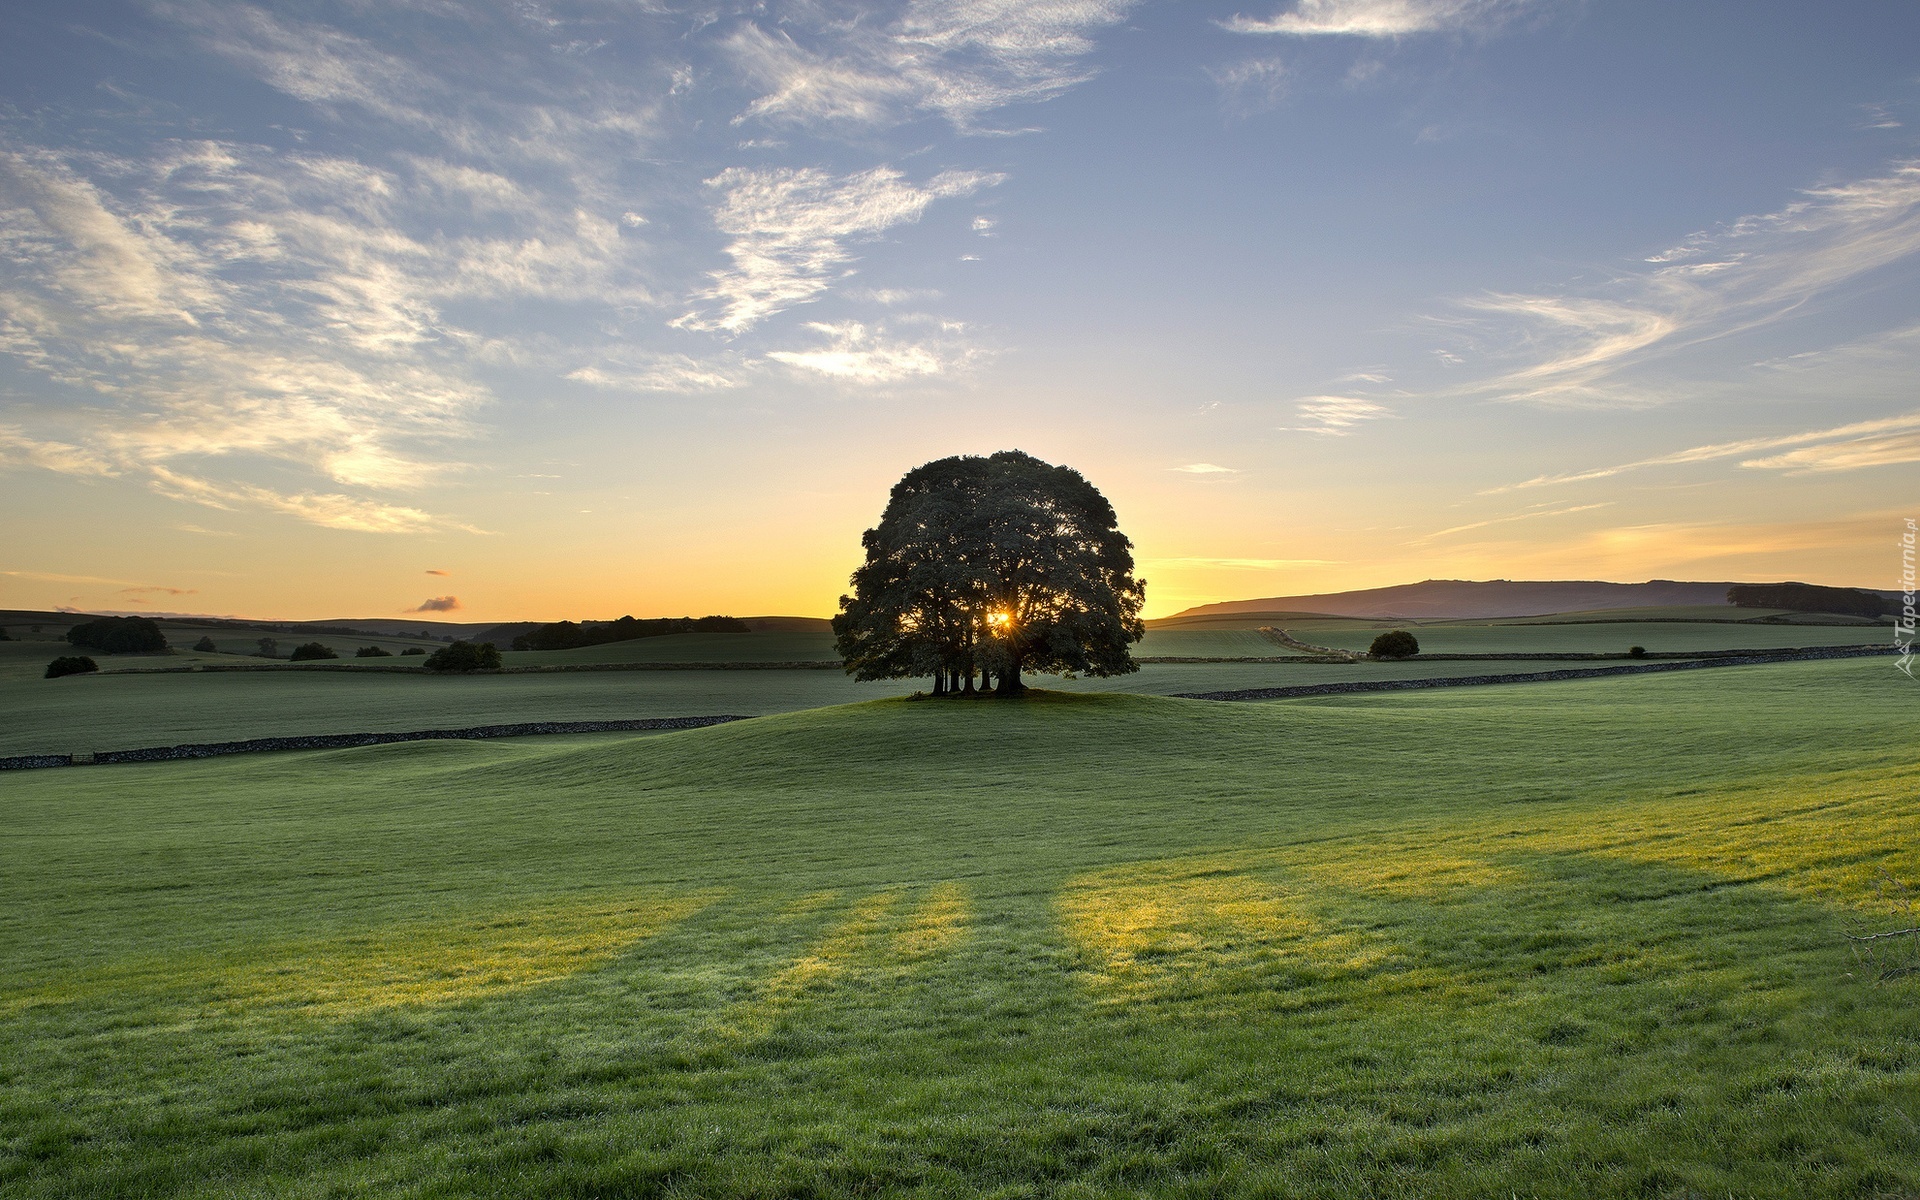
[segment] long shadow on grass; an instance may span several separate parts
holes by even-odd
[[[99,998],[61,1022],[39,1009],[9,1021],[5,1065],[8,1188],[47,1195],[366,1188],[426,1194],[824,1195],[884,1192],[1052,1191],[1067,1185],[1158,1194],[1478,1195],[1492,1192],[1866,1194],[1914,1189],[1916,1034],[1910,1003],[1846,982],[1827,907],[1701,871],[1587,855],[1512,851],[1456,863],[1427,882],[1378,872],[1343,883],[1272,852],[1189,857],[1060,877],[1041,890],[994,890],[978,881],[801,895],[741,894],[691,915],[596,969],[522,990],[328,1020],[291,1016],[146,1022],[136,997]]]

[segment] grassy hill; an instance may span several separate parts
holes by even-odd
[[[12,1195],[471,1195],[1858,1196],[1920,1191],[1920,1019],[1911,982],[1864,979],[1838,934],[1845,919],[1888,920],[1875,879],[1920,876],[1920,776],[1908,747],[1920,693],[1874,659],[1473,692],[1229,706],[1132,696],[1048,696],[1029,704],[878,701],[675,735],[429,745],[35,773],[6,780],[0,859],[0,1190]]]

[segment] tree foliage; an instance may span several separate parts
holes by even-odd
[[[94,672],[100,669],[92,658],[84,656],[62,656],[54,659],[47,668],[44,677],[50,679],[76,674]]]
[[[359,647],[355,652],[355,658],[387,657],[393,656],[391,652],[377,645]]]
[[[338,655],[331,647],[317,641],[302,644],[294,648],[287,658],[292,662],[337,659]]]
[[[218,651],[217,645],[209,635],[203,635],[192,647],[194,651],[204,653],[214,653]]]
[[[153,653],[165,651],[169,646],[158,624],[150,618],[136,616],[104,617],[69,628],[66,639],[70,644],[112,654],[129,653]]]
[[[423,665],[428,670],[450,672],[499,669],[502,664],[500,653],[492,643],[474,643],[463,641],[456,641],[429,655]]]
[[[750,633],[750,627],[736,618],[725,616],[637,619],[629,615],[614,621],[560,622],[545,625],[514,638],[509,646],[515,651],[568,649],[671,634],[694,632]]]
[[[1729,603],[1738,606],[1873,617],[1877,617],[1892,611],[1892,607],[1883,596],[1864,590],[1786,582],[1771,584],[1741,584],[1730,587],[1727,596]]]
[[[1413,634],[1404,630],[1395,630],[1378,635],[1372,642],[1368,653],[1375,658],[1403,658],[1419,654],[1419,643]]]
[[[893,488],[881,521],[862,536],[866,555],[832,625],[847,672],[862,680],[931,675],[936,694],[997,682],[1002,695],[1021,691],[1021,671],[1109,676],[1137,670],[1128,647],[1145,633],[1139,615],[1146,585],[1133,577],[1131,548],[1107,499],[1079,473],[1014,450],[986,457],[958,456],[930,462],[907,473]]]

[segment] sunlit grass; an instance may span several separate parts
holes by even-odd
[[[1138,698],[1038,696],[1022,704],[879,703],[631,741],[413,746],[15,777],[1,796],[0,1191],[25,1195],[1296,1195],[1905,1196],[1920,1190],[1920,992],[1862,976],[1839,934],[1847,923],[1888,916],[1873,887],[1885,875],[1920,878],[1911,698],[1880,663],[1850,662],[1477,693],[1232,706]]]

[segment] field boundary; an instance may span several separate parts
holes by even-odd
[[[0,770],[10,770],[192,759],[265,751],[335,749],[429,740],[465,740],[576,733],[626,732],[703,728],[750,718],[739,715],[516,723],[453,729],[273,737],[226,742],[204,743],[64,755],[34,755],[0,758]]]
[[[416,666],[319,661],[296,663],[184,664],[175,666],[109,668],[75,678],[157,674],[258,672],[290,672],[347,674],[390,673],[426,678],[621,671],[842,670],[839,660],[745,661],[653,661],[532,665],[463,672],[435,672]],[[1881,653],[1882,645],[1862,645],[1834,647],[1742,648],[1721,650],[1651,651],[1639,656],[1613,651],[1426,653],[1390,660],[1374,660],[1362,652],[1301,653],[1264,656],[1212,656],[1156,655],[1136,656],[1135,661],[1143,665],[1222,664],[1290,665],[1476,661],[1671,661],[1720,658],[1741,660],[1843,650],[1861,653]]]
[[[1894,646],[1855,646],[1762,653],[1738,657],[1693,658],[1677,661],[1626,664],[1607,667],[1488,675],[1343,682],[1241,690],[1175,694],[1175,698],[1231,702],[1270,700],[1330,695],[1520,683],[1562,681],[1696,669],[1898,654]]]

